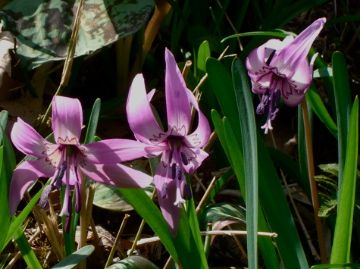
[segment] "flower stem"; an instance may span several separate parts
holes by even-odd
[[[125,214],[119,229],[115,240],[114,242],[111,250],[104,268],[105,268],[109,267],[112,262],[114,254],[115,254],[116,247],[120,240],[120,236],[122,233],[126,224],[128,219],[130,216],[129,214]]]
[[[320,258],[322,263],[326,263],[326,250],[324,238],[323,227],[323,223],[318,215],[319,209],[319,201],[317,187],[314,176],[315,174],[313,154],[313,147],[312,143],[311,130],[306,99],[301,103],[301,107],[303,116],[306,150],[308,179],[309,179],[311,194],[311,198],[314,211],[314,219],[316,228],[319,247],[320,253]]]
[[[87,206],[88,208],[87,199],[87,192],[86,183],[85,179],[81,181],[80,191],[81,199],[80,220],[80,237],[79,241],[78,248],[79,249],[86,245],[87,237],[88,220],[87,213],[88,213]],[[85,269],[86,267],[86,260],[85,260],[79,264],[79,269]]]

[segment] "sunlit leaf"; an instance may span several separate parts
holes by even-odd
[[[64,59],[66,55],[68,43],[72,29],[72,25],[79,1],[51,0],[52,1],[39,0],[26,1],[18,0],[13,0],[2,9],[2,16],[5,23],[5,29],[11,31],[15,36],[18,42],[17,54],[21,57],[21,64],[25,65],[32,68],[49,61],[60,60]],[[92,0],[90,1],[85,1],[79,32],[78,41],[75,54],[77,56],[89,54],[97,50],[139,30],[147,20],[153,8],[153,0],[120,1],[112,0]]]

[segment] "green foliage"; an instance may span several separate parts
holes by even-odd
[[[88,245],[81,248],[70,255],[66,257],[60,262],[51,268],[54,269],[70,269],[75,267],[89,256],[90,256],[95,249],[94,246],[90,245]]]
[[[152,263],[152,262],[145,258],[141,256],[130,256],[118,262],[111,265],[112,266],[107,267],[107,269],[158,269],[158,267]]]
[[[358,152],[353,149],[358,149],[359,141],[358,143],[359,121],[359,108],[358,99],[356,98],[352,107],[350,118],[344,164],[342,177],[341,186],[339,189],[338,206],[335,229],[330,262],[333,263],[350,263],[350,249],[352,238],[352,230],[356,188],[357,168]]]
[[[46,62],[65,59],[68,43],[72,29],[72,25],[78,5],[78,1],[50,0],[52,1],[36,0],[28,2],[13,0],[3,8],[2,18],[5,22],[6,30],[11,31],[17,39],[18,43],[17,53],[22,59],[21,64],[25,65],[30,68],[34,68]],[[87,55],[139,30],[148,18],[152,10],[154,5],[152,0],[130,1],[100,0],[93,0],[91,1],[85,1],[81,25],[80,25],[78,41],[76,48],[75,56]]]

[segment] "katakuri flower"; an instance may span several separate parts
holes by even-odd
[[[45,139],[31,126],[18,117],[11,131],[11,140],[17,149],[31,158],[19,164],[14,171],[11,182],[9,200],[11,214],[15,213],[17,207],[25,192],[34,181],[39,178],[51,178],[51,183],[44,189],[39,205],[46,205],[49,192],[63,185],[65,186],[65,195],[61,215],[70,216],[72,191],[75,190],[75,208],[78,212],[81,206],[80,187],[84,182],[84,176],[103,184],[121,187],[144,187],[151,183],[152,178],[146,174],[118,163],[143,156],[137,154],[135,149],[144,147],[141,143],[133,140],[121,139],[109,139],[87,144],[80,144],[79,140],[83,123],[82,107],[78,99],[59,96],[55,96],[52,101],[52,127],[55,143],[51,143]]]
[[[326,21],[324,17],[315,21],[298,35],[294,38],[293,36],[288,36],[283,40],[271,39],[259,47],[253,50],[246,59],[246,66],[251,79],[253,92],[260,95],[261,99],[259,104],[256,110],[257,114],[267,114],[267,119],[265,123],[261,128],[265,130],[265,133],[272,129],[271,121],[274,119],[278,110],[277,106],[281,97],[288,106],[296,106],[303,100],[304,96],[312,81],[313,65],[316,55],[311,59],[310,64],[307,58],[308,53],[314,41],[322,29]]]
[[[158,196],[159,205],[163,215],[173,233],[176,233],[179,215],[179,210],[185,200],[191,197],[191,192],[185,177],[185,173],[193,173],[201,164],[208,155],[202,148],[207,142],[211,133],[208,121],[205,116],[200,110],[196,99],[192,92],[187,88],[181,73],[171,52],[166,49],[165,54],[166,69],[165,76],[165,85],[166,107],[168,127],[166,132],[161,128],[154,115],[150,103],[154,90],[147,95],[143,75],[139,73],[134,79],[130,88],[126,108],[129,125],[136,139],[144,144],[144,156],[161,156],[160,162],[156,170],[154,178],[154,182]],[[192,133],[190,128],[192,108],[197,112],[197,126]]]

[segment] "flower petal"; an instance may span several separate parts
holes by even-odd
[[[194,108],[196,109],[198,117],[198,125],[194,132],[193,132],[185,137],[185,140],[188,146],[195,147],[202,147],[208,142],[211,132],[209,123],[207,119],[200,109],[196,99],[192,92],[189,90],[187,90],[189,99]]]
[[[161,144],[157,145],[146,144],[135,140],[123,139],[109,139],[96,142],[90,144],[82,145],[78,148],[84,153],[85,158],[89,161],[93,163],[102,164],[113,164],[121,162],[128,161],[143,157],[152,157],[161,154],[162,150]]]
[[[166,221],[173,235],[177,234],[176,233],[179,220],[179,215],[180,211],[179,207],[175,205],[176,199],[177,198],[176,191],[177,190],[176,181],[171,178],[170,176],[172,172],[170,167],[160,163],[157,168],[156,173],[154,177],[154,182],[157,192],[158,202],[164,218]]]
[[[288,77],[293,76],[299,64],[306,59],[308,53],[314,41],[319,34],[323,27],[326,22],[326,18],[320,18],[315,21],[309,26],[305,29],[289,44],[280,51],[279,51],[277,56],[271,61],[270,66],[277,68],[278,72]]]
[[[185,82],[172,53],[167,49],[165,49],[165,56],[166,66],[165,81],[166,103],[168,126],[168,133],[172,135],[176,135],[183,136],[188,133],[189,127],[191,120],[191,108],[190,103],[188,99],[187,88]]]
[[[182,166],[182,167],[188,174],[192,174],[202,163],[209,155],[208,153],[200,149],[193,149],[185,147],[181,147],[180,150],[180,155]]]
[[[282,89],[282,94],[284,102],[289,106],[295,106],[299,104],[303,99],[305,94],[311,83],[312,79],[312,68],[307,62],[307,60],[304,60],[298,67],[292,78],[289,81],[288,87],[289,87],[288,91],[286,91],[286,87]]]
[[[10,213],[13,214],[16,212],[16,209],[25,192],[29,187],[37,178],[44,177],[49,177],[53,176],[55,172],[55,168],[49,164],[49,163],[42,159],[36,160],[25,161],[18,165],[14,171],[12,177],[10,188],[9,197],[9,201]]]
[[[152,90],[147,97],[146,92],[144,79],[142,74],[137,74],[134,79],[132,83],[130,88],[128,97],[126,107],[127,116],[129,125],[135,136],[139,140],[146,143],[155,143],[160,142],[165,138],[165,134],[159,125],[155,118],[150,105],[149,101],[154,93]]]
[[[87,166],[80,166],[83,173],[93,180],[103,184],[114,186],[122,188],[142,188],[146,187],[151,183],[153,178],[146,174],[142,172],[120,164],[112,165],[90,164],[85,165]]]
[[[55,142],[61,144],[79,144],[79,140],[83,123],[83,116],[81,104],[79,100],[74,98],[70,98],[61,96],[54,96],[52,103],[52,128],[54,132]]]
[[[45,156],[46,148],[46,144],[51,144],[45,140],[34,128],[25,122],[21,118],[17,118],[17,120],[13,126],[10,134],[12,142],[16,148],[24,154],[29,155],[40,158]]]

